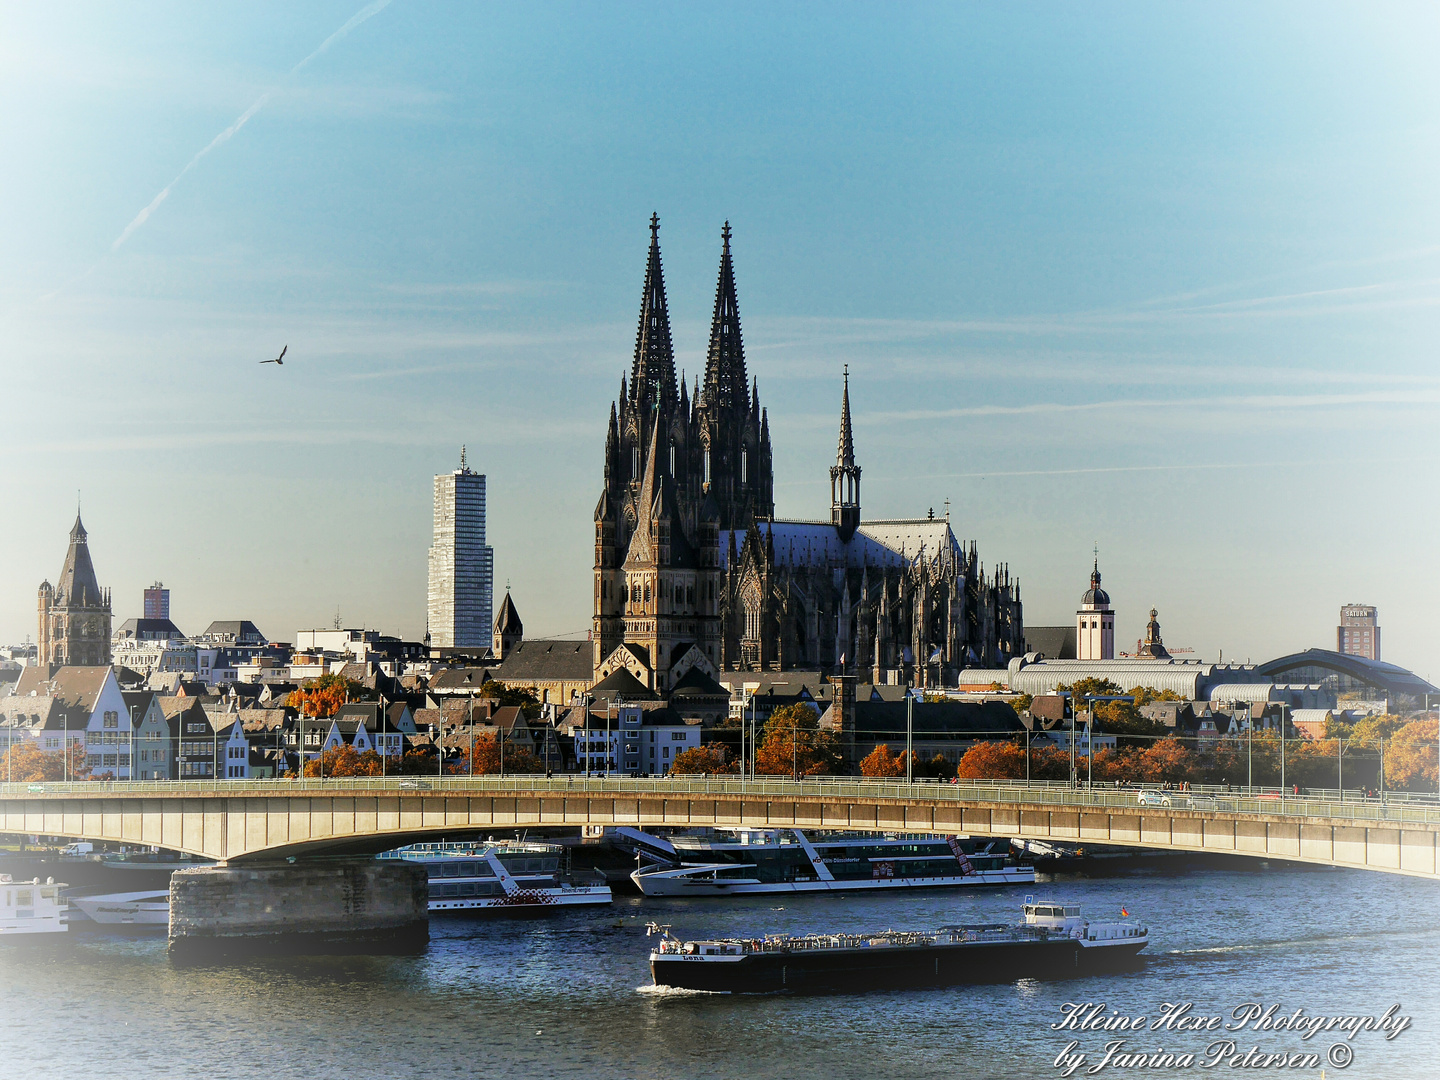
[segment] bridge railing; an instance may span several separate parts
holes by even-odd
[[[1055,781],[967,780],[960,783],[838,777],[745,779],[722,776],[686,776],[642,778],[568,774],[551,778],[535,775],[362,777],[285,779],[0,783],[0,798],[109,797],[294,797],[345,793],[399,796],[446,793],[564,796],[568,794],[670,797],[713,795],[760,800],[829,799],[876,799],[932,803],[986,803],[1006,806],[1087,809],[1159,809],[1256,814],[1274,817],[1440,824],[1440,806],[1434,801],[1364,799],[1292,794],[1272,789],[1237,792],[1214,786],[1171,792],[1154,787],[1122,788],[1075,785]]]

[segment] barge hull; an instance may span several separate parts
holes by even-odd
[[[730,958],[651,955],[651,970],[655,985],[702,991],[742,993],[860,991],[869,989],[1011,982],[1020,978],[1061,979],[1133,964],[1144,943],[1109,946],[1102,949],[1086,948],[1072,939],[1050,941],[949,944],[916,948],[884,947],[747,954]]]

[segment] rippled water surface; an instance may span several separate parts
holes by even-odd
[[[1249,1001],[1312,1013],[1378,1015],[1397,1002],[1413,1026],[1391,1042],[1369,1032],[1352,1040],[1354,1063],[1341,1072],[1323,1060],[1337,1036],[1245,1032],[1235,1036],[1239,1050],[1311,1050],[1323,1059],[1315,1068],[1108,1068],[1095,1075],[1284,1075],[1430,1079],[1440,1077],[1440,889],[1430,882],[1355,871],[1295,870],[1255,863],[1244,869],[1134,870],[1107,877],[1062,877],[1036,887],[959,895],[939,891],[877,897],[766,897],[681,901],[619,900],[612,909],[525,920],[436,920],[424,957],[288,959],[202,969],[172,969],[162,940],[77,935],[66,942],[7,943],[0,951],[0,1056],[8,1075],[27,1078],[304,1077],[824,1078],[1057,1077],[1056,1057],[1072,1038],[1088,1056],[1077,1076],[1104,1056],[1104,1042],[1122,1036],[1134,1051],[1202,1051],[1217,1036],[1146,1031],[1136,1036],[1052,1031],[1066,1002],[1095,1002],[1125,1014],[1156,1016],[1164,1002],[1193,1001],[1197,1013],[1218,1014]],[[645,921],[670,922],[679,935],[926,928],[953,921],[1014,920],[1026,891],[1083,905],[1091,917],[1116,914],[1122,903],[1153,928],[1149,963],[1142,972],[1058,982],[808,997],[700,995],[647,991]]]

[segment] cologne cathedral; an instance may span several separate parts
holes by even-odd
[[[704,375],[690,388],[676,374],[658,237],[658,218],[654,216],[632,369],[611,409],[605,450],[604,489],[595,510],[593,657],[596,682],[624,668],[655,693],[669,694],[694,670],[712,678],[721,672],[801,670],[853,675],[869,681],[935,687],[955,684],[963,667],[1001,667],[1024,650],[1020,589],[1003,565],[986,575],[972,545],[962,548],[945,517],[866,521],[861,514],[859,466],[854,451],[847,372],[842,395],[836,464],[830,469],[831,505],[829,521],[775,519],[769,417],[746,370],[728,222],[722,232],[722,251]]]

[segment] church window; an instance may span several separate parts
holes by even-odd
[[[672,442],[669,452],[669,473],[673,478],[676,474],[676,447]]]
[[[743,485],[747,482],[748,460],[748,451],[742,448],[741,458],[740,481]]]
[[[638,477],[640,470],[640,452],[638,445],[632,448],[632,476]]]
[[[644,601],[648,604],[651,598],[651,591],[648,582],[644,587]]]
[[[693,586],[686,586],[686,602],[692,604],[694,599],[693,592]]]
[[[639,584],[634,584],[632,587],[632,602],[639,603],[641,596],[641,590]]]
[[[704,453],[704,470],[703,474],[705,483],[709,484],[711,480],[711,458],[709,449],[707,448]]]

